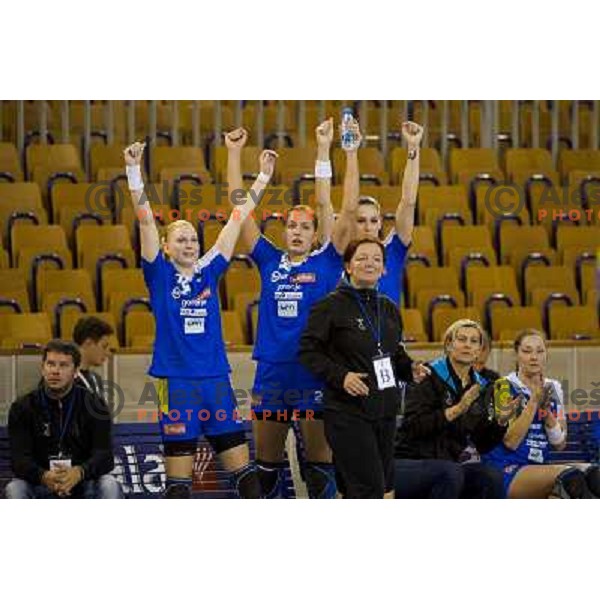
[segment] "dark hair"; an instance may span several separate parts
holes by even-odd
[[[515,338],[513,347],[514,347],[515,352],[518,352],[524,338],[530,336],[535,336],[540,337],[543,341],[545,347],[546,345],[546,338],[545,334],[541,331],[533,328],[528,328],[518,332]]]
[[[79,348],[72,342],[59,339],[52,339],[45,347],[43,351],[43,362],[46,361],[48,353],[52,352],[65,355],[68,355],[72,357],[75,368],[79,367],[81,363],[81,354]]]
[[[299,204],[291,207],[287,212],[285,220],[286,226],[291,215],[295,211],[299,211],[307,213],[312,219],[315,231],[319,230],[318,229],[318,217],[316,211],[311,206],[304,204]]]
[[[344,265],[349,264],[360,246],[366,244],[373,244],[377,245],[380,249],[382,253],[383,260],[385,263],[385,248],[383,244],[380,240],[373,238],[359,238],[351,241],[348,245],[343,255],[343,261]]]
[[[78,320],[73,331],[73,341],[80,347],[87,339],[91,339],[93,342],[97,343],[102,337],[114,334],[114,330],[112,326],[98,317],[91,316],[89,317],[83,317]]]

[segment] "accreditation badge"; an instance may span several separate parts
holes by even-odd
[[[373,361],[373,365],[377,380],[378,389],[383,390],[389,388],[396,388],[396,381],[393,369],[390,355],[378,355],[372,359]]]

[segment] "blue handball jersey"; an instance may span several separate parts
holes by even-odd
[[[400,239],[394,230],[385,239],[384,244],[386,251],[385,268],[386,272],[380,280],[378,288],[379,292],[387,296],[398,306],[400,306],[400,300],[402,284],[402,276],[408,248]]]
[[[542,464],[546,462],[550,448],[549,442],[544,428],[543,417],[538,411],[534,418],[524,439],[516,450],[512,450],[501,444],[483,457],[484,462],[490,463],[501,468],[510,465]],[[552,412],[560,418],[564,418],[563,392],[559,382],[551,379],[545,379],[544,385],[550,394],[550,404]],[[521,410],[526,406],[531,396],[531,391],[520,381],[515,372],[511,372],[505,379],[509,386],[511,398],[521,397]],[[500,384],[498,380],[495,385]]]
[[[318,250],[314,251],[301,263],[290,263],[289,256],[261,235],[250,254],[258,267],[261,277],[261,291],[256,342],[253,356],[255,360],[279,363],[296,361],[299,340],[307,322],[310,310],[314,303],[336,288],[343,260],[330,242],[326,244]]]
[[[149,372],[154,377],[196,378],[227,375],[230,371],[222,336],[218,291],[218,280],[228,267],[228,262],[214,247],[196,263],[194,275],[189,278],[178,272],[173,264],[160,251],[153,263],[142,259],[142,267],[156,323],[156,332],[152,362]]]

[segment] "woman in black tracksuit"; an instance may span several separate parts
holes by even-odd
[[[324,420],[326,437],[332,449],[337,474],[345,498],[380,498],[394,489],[394,439],[396,427],[396,417],[401,396],[398,380],[412,381],[412,363],[402,344],[402,323],[396,305],[387,297],[378,293],[376,288],[383,271],[385,249],[378,240],[364,239],[350,243],[344,255],[344,263],[347,277],[334,292],[313,306],[307,326],[301,338],[299,352],[300,363],[326,382]]]

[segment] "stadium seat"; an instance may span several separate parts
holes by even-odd
[[[441,306],[433,312],[433,318],[432,329],[433,335],[432,342],[442,342],[444,334],[447,329],[451,324],[460,319],[469,319],[481,323],[482,321],[480,312],[477,308],[471,307],[462,307],[456,308]]]
[[[103,272],[101,289],[102,293],[102,306],[104,310],[109,310],[109,307],[115,303],[110,301],[111,296],[116,293],[128,293],[132,297],[148,297],[149,293],[144,280],[142,269],[130,268],[125,269],[110,269]],[[116,307],[117,311],[121,307]]]
[[[73,311],[66,311],[61,315],[60,326],[60,337],[63,339],[72,339],[75,326],[80,318],[96,317],[108,323],[114,330],[116,333],[117,329],[115,320],[112,314],[107,312],[99,312],[89,311],[82,314],[78,314]],[[119,348],[119,343],[116,335],[109,336],[109,344],[112,349],[116,349]]]
[[[475,265],[468,269],[466,276],[466,289],[469,306],[475,307],[485,320],[485,326],[490,325],[487,321],[491,313],[499,306],[521,306],[521,297],[518,289],[514,269],[508,266],[482,267]]]
[[[458,213],[463,214],[470,213],[468,198],[468,189],[463,185],[445,185],[437,187],[431,186],[426,186],[419,189],[417,206],[419,223],[424,223],[426,214],[429,209],[436,209],[450,213]]]
[[[420,151],[419,162],[419,167],[421,182],[421,191],[429,187],[425,182],[430,182],[436,185],[445,185],[447,180],[445,172],[443,168],[439,152],[434,148],[423,147]],[[401,185],[407,159],[407,149],[397,147],[392,150],[390,154],[390,183],[397,185]]]
[[[384,185],[388,184],[389,177],[386,171],[384,158],[379,149],[372,147],[361,147],[358,151],[359,170],[361,179],[371,178],[375,178],[379,184]],[[346,167],[346,152],[340,148],[334,148],[332,156],[334,175],[336,183],[342,183]],[[312,171],[314,172],[314,161],[316,157],[316,153],[313,149],[312,162],[313,160],[313,167]]]
[[[409,298],[411,308],[416,306],[417,295],[421,290],[428,289],[442,289],[447,291],[444,293],[450,293],[455,290],[460,291],[459,280],[456,272],[453,268],[447,267],[432,267],[428,268],[416,268],[409,270],[407,277]]]
[[[512,339],[514,332],[529,328],[543,330],[541,313],[539,307],[528,306],[526,307],[497,307],[492,313],[491,321],[492,337],[494,340],[507,339],[501,335],[503,331],[510,331],[509,339]]]
[[[465,299],[463,291],[457,288],[450,288],[443,286],[433,286],[426,288],[421,288],[416,295],[415,305],[421,314],[430,338],[433,338],[432,327],[433,319],[437,311],[443,308],[453,307],[456,308],[465,306]]]
[[[233,306],[238,315],[243,328],[246,345],[252,343],[251,333],[248,329],[247,324],[247,312],[248,306],[259,299],[259,294],[255,292],[242,292],[235,294],[233,300]]]
[[[417,309],[407,309],[401,308],[400,312],[403,325],[403,340],[406,342],[428,342],[428,337],[425,328],[423,318],[421,312]]]
[[[17,302],[21,312],[30,312],[30,304],[27,286],[27,278],[26,274],[23,270],[4,268],[0,270],[0,301],[13,301]],[[14,312],[14,308],[6,305],[0,305],[0,313]]]
[[[125,170],[124,152],[125,146],[118,144],[110,145],[96,144],[91,146],[90,151],[90,163],[91,177],[93,181],[103,181],[99,177],[99,173],[101,169],[117,169],[124,174]]]
[[[0,247],[0,269],[7,269],[10,267],[10,263],[9,256],[7,251]]]
[[[50,320],[46,313],[23,313],[25,314],[7,315],[2,315],[2,325],[0,329],[4,331],[0,341],[0,347],[8,349],[17,349],[29,345],[43,346],[52,338],[52,334]]]
[[[19,182],[23,180],[23,175],[20,164],[18,152],[16,147],[13,143],[7,142],[0,142],[0,182],[7,181]]]
[[[27,182],[25,183],[0,183],[0,245],[3,244],[8,247],[10,236],[9,227],[18,226],[25,224],[34,224],[47,225],[47,215],[45,210],[42,205],[38,185]]]
[[[24,224],[18,227],[12,229],[11,236],[12,259],[14,266],[22,266],[22,254],[27,249],[34,249],[39,251],[58,250],[64,249],[68,251],[67,242],[64,230],[59,225],[32,225]]]
[[[386,214],[390,213],[395,214],[401,199],[402,194],[402,190],[400,186],[383,185],[379,186],[375,185],[360,185],[360,197],[370,197],[374,198],[379,202],[382,214]]]
[[[104,219],[110,220],[111,216],[111,209],[109,187],[93,183],[63,183],[59,182],[53,188],[52,194],[51,211],[52,217],[54,222],[58,222],[61,211],[67,207],[77,208],[82,213],[95,213]]]
[[[587,149],[583,150],[563,149],[559,153],[558,165],[561,177],[566,181],[570,172],[575,170],[582,171],[600,171],[600,150],[595,150]]]
[[[581,252],[586,252],[595,253],[600,246],[600,226],[592,226],[588,227],[582,226],[577,227],[566,227],[558,229],[557,234],[557,249],[563,261],[565,252],[568,248],[576,247]]]
[[[490,253],[494,253],[491,236],[487,227],[474,225],[466,225],[462,227],[445,227],[442,231],[442,246],[445,265],[448,264],[449,256],[450,252],[456,248],[462,248],[466,254],[473,248],[488,248]]]
[[[243,265],[238,266],[233,263],[224,276],[224,282],[226,297],[226,305],[227,309],[232,310],[236,308],[235,301],[235,297],[244,292],[254,294],[258,297],[261,289],[260,274],[255,266],[250,267]]]
[[[579,304],[579,295],[575,283],[575,279],[573,271],[563,266],[548,266],[532,265],[525,271],[525,299],[528,305],[532,302],[533,290],[543,290],[546,292],[546,297],[552,293],[560,293],[568,295],[574,304]]]
[[[208,182],[210,181],[211,177],[205,165],[203,152],[201,148],[190,146],[181,146],[173,147],[157,146],[152,151],[152,181],[157,182],[171,179],[178,175],[170,170],[176,168],[182,170],[182,173],[196,174]]]
[[[121,255],[129,268],[134,268],[135,260],[128,231],[124,225],[104,225],[100,227],[80,227],[76,233],[76,245],[78,266],[89,270],[95,282],[97,263],[100,258],[109,255]]]
[[[241,321],[238,312],[234,310],[225,310],[221,312],[222,318],[223,337],[224,341],[227,346],[238,345],[245,345],[245,338]]]
[[[556,183],[559,184],[558,175],[554,168],[552,157],[548,150],[540,148],[508,148],[505,153],[506,173],[509,179],[522,187],[530,176],[535,175],[544,175]]]
[[[407,265],[410,265],[412,260],[419,257],[424,258],[429,261],[429,266],[437,266],[438,262],[437,257],[437,252],[434,235],[432,229],[427,226],[415,226],[412,235],[412,243],[408,251],[408,260]]]
[[[52,312],[56,304],[62,297],[67,298],[81,298],[85,304],[88,311],[94,311],[96,308],[96,303],[92,285],[92,281],[88,272],[82,269],[66,269],[62,270],[43,270],[38,273],[37,280],[37,303],[45,312]]]
[[[147,346],[147,339],[153,340],[155,336],[155,319],[151,312],[132,311],[126,316],[125,323],[125,343],[127,347],[139,346],[143,338],[146,338],[146,343],[142,344]],[[137,343],[134,343],[137,339]]]
[[[256,146],[246,146],[242,149],[241,158],[241,167],[244,178],[255,178],[259,170],[259,157],[262,150]],[[214,174],[218,182],[227,182],[227,148],[224,146],[214,148]],[[248,180],[247,184],[251,183]]]
[[[593,307],[587,306],[576,306],[572,307],[560,306],[554,306],[550,308],[550,335],[551,339],[568,340],[587,338],[596,340],[600,338],[600,325],[598,319],[598,313]]]
[[[295,180],[303,175],[314,176],[314,167],[317,154],[316,147],[311,145],[303,148],[283,148],[278,151],[279,157],[275,174],[275,180],[279,183],[290,186],[294,184]]]
[[[500,168],[495,150],[490,148],[452,148],[450,152],[450,173],[452,182],[467,185],[476,177],[482,174],[487,174],[494,178],[497,182],[504,181],[504,174]]]
[[[43,196],[46,197],[47,193],[47,186],[49,178],[57,173],[69,173],[75,178],[77,182],[82,182],[86,181],[86,176],[82,169],[81,163],[76,147],[70,144],[55,144],[51,145],[31,145],[27,147],[26,154],[28,177],[40,186]]]

